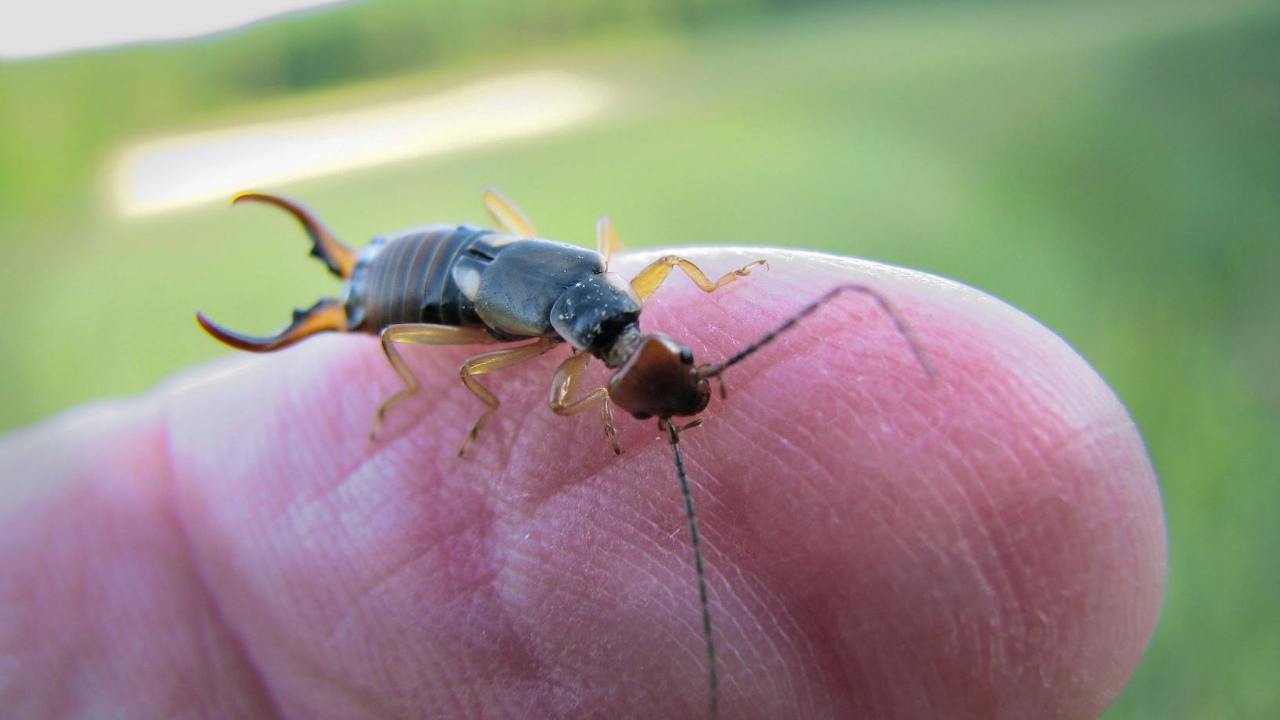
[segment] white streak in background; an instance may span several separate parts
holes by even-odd
[[[267,18],[304,9],[339,4],[346,0],[220,0],[216,2],[157,2],[153,0],[112,0],[108,2],[85,2],[81,0],[39,0],[35,2],[11,0],[0,14],[0,58],[22,58],[135,43],[183,39],[244,26]]]
[[[426,156],[556,130],[586,119],[604,106],[607,93],[602,83],[556,71],[536,71],[482,81],[422,99],[293,120],[272,122],[144,142],[125,151],[117,161],[113,181],[116,207],[126,215],[149,214],[229,197],[238,192],[406,159]]]

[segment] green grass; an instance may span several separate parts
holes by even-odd
[[[1280,6],[1259,2],[1169,2],[1144,4],[857,6],[736,20],[691,31],[610,35],[520,60],[592,74],[613,83],[620,100],[604,118],[570,132],[282,187],[305,199],[351,242],[425,221],[482,221],[477,192],[492,182],[520,202],[546,235],[589,244],[595,217],[608,211],[627,246],[726,242],[776,244],[831,250],[920,268],[972,284],[1018,305],[1064,336],[1109,379],[1142,428],[1162,483],[1170,524],[1171,572],[1165,611],[1151,649],[1109,718],[1262,717],[1280,708],[1275,672],[1280,665],[1280,481],[1280,401],[1278,320],[1280,248]],[[266,209],[211,207],[140,220],[114,220],[90,193],[70,193],[36,213],[0,223],[3,337],[0,347],[0,429],[17,427],[89,398],[142,391],[170,372],[223,352],[191,322],[196,307],[237,328],[267,330],[335,286],[306,252],[306,241],[286,217]],[[369,89],[341,87],[290,98],[184,112],[178,125],[235,121],[402,93],[429,92],[460,77],[514,68],[514,56],[398,78]],[[69,162],[66,188],[93,187],[99,169]],[[88,114],[46,119],[55,126],[93,123]]]

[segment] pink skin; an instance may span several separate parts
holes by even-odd
[[[704,718],[706,678],[693,569],[670,449],[649,422],[619,417],[623,457],[610,453],[596,412],[560,419],[546,408],[549,380],[566,349],[484,379],[505,403],[463,461],[453,454],[482,405],[457,382],[456,367],[477,348],[409,348],[424,391],[395,410],[377,443],[365,438],[375,407],[399,385],[372,337],[325,336],[273,356],[243,356],[192,371],[145,397],[84,408],[0,441],[0,705],[16,717]],[[932,385],[888,321],[866,297],[844,295],[727,375],[728,400],[713,399],[703,426],[682,436],[704,539],[721,673],[722,718],[1093,718],[1115,698],[1137,663],[1156,622],[1165,581],[1165,534],[1157,485],[1140,437],[1122,405],[1095,372],[1058,337],[989,296],[936,278],[846,259],[784,251],[682,249],[712,275],[766,255],[773,266],[707,297],[677,272],[647,306],[643,325],[689,343],[699,363],[723,359],[837,282],[865,282],[884,292],[908,319],[939,375]],[[629,276],[654,253],[622,257],[615,268]]]

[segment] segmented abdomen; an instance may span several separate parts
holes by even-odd
[[[505,235],[467,225],[441,225],[410,231],[385,240],[376,240],[366,249],[351,278],[346,303],[349,329],[375,333],[389,325],[404,323],[429,323],[459,327],[484,326],[472,303],[460,290],[454,278],[453,270],[459,259],[465,255],[484,261],[492,258]]]

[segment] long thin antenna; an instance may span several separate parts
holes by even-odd
[[[709,698],[708,703],[708,717],[714,720],[718,717],[718,675],[707,584],[705,577],[700,544],[700,538],[693,501],[690,492],[688,479],[679,446],[679,432],[674,422],[667,420],[663,421],[669,434],[669,441],[673,451],[677,473],[685,507],[701,606],[702,620],[707,660]]]
[[[860,284],[843,284],[835,287],[797,312],[778,326],[754,342],[746,346],[724,362],[700,366],[696,371],[699,378],[717,377],[730,367],[756,352],[838,295],[844,292],[856,292],[864,294],[874,299],[906,341],[917,361],[931,381],[935,378],[936,372],[916,340],[904,318],[900,316],[891,303],[879,292],[868,286]]]

